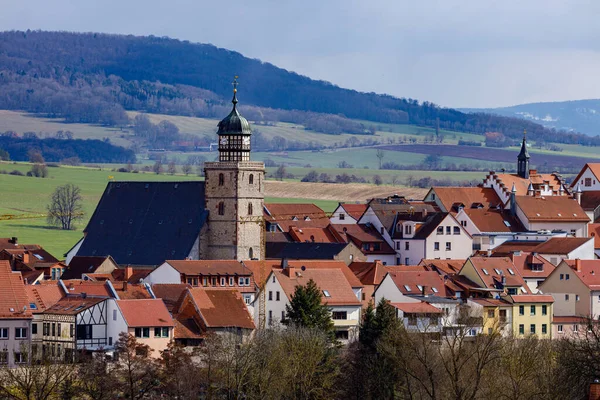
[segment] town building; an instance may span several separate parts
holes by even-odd
[[[360,219],[366,210],[368,206],[367,204],[357,203],[339,203],[338,207],[334,210],[330,218],[330,224],[356,224]]]

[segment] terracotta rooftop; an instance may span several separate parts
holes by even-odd
[[[578,316],[553,316],[552,323],[555,324],[585,324],[589,323],[589,318]]]
[[[504,174],[506,173],[496,174],[497,180],[503,183],[507,194],[512,190],[513,182],[517,191],[517,196],[527,195],[527,190],[530,183],[535,187],[543,184],[547,180],[551,189],[557,193],[560,187],[560,183],[556,175],[550,174],[539,174],[534,170],[530,170],[530,175],[529,179],[523,178],[516,174]]]
[[[166,306],[168,310],[172,313],[176,310],[179,303],[182,297],[185,293],[187,288],[192,287],[187,284],[153,284],[151,288],[156,297],[162,299]]]
[[[567,254],[576,249],[580,247],[589,241],[594,239],[589,238],[561,237],[556,237],[548,239],[549,240],[538,245],[533,251],[540,254]]]
[[[373,226],[369,224],[331,224],[329,227],[342,242],[348,242],[352,241],[364,254],[396,254],[393,249]],[[368,249],[363,248],[363,245],[368,245]]]
[[[516,196],[517,208],[519,208],[530,222],[540,222],[544,221],[557,222],[589,222],[589,218],[579,204],[573,198],[566,196]]]
[[[35,305],[35,311],[32,307],[33,312],[41,312],[55,304],[64,297],[64,293],[57,283],[56,281],[51,285],[26,285],[25,288],[29,303]]]
[[[46,309],[44,313],[48,314],[69,315],[75,315],[80,313],[93,306],[102,302],[106,300],[105,298],[96,298],[68,297],[64,297],[53,305]]]
[[[25,290],[25,286],[20,272],[13,272],[8,261],[0,260],[0,318],[5,319],[27,319],[32,318],[27,295]]]
[[[586,286],[592,290],[600,290],[600,259],[596,259],[594,260],[562,260],[570,267],[571,267],[576,274]]]
[[[524,227],[516,217],[512,216],[508,210],[502,209],[486,209],[482,208],[478,209],[468,208],[470,209],[465,208],[463,211],[477,228],[481,232],[521,232],[525,231]]]
[[[515,266],[523,278],[546,278],[553,272],[556,267],[554,265],[544,258],[535,253],[521,253],[521,255],[512,255],[510,256]]]
[[[244,276],[251,275],[252,271],[245,267],[240,261],[232,260],[167,260],[166,262],[182,274],[189,275],[237,275]]]
[[[97,297],[113,297],[107,286],[106,282],[98,282],[79,280],[69,280],[65,281],[62,281],[64,285],[67,290],[67,295],[80,295],[84,293],[88,296]]]
[[[421,302],[401,303],[390,303],[391,305],[405,313],[418,314],[441,314],[442,310],[432,305],[425,302],[419,301]]]
[[[431,271],[405,271],[393,270],[395,271],[388,274],[401,292],[406,295],[418,295],[425,294],[430,295],[447,296],[446,289],[444,284],[444,280],[437,272]]]
[[[511,295],[512,300],[516,303],[553,303],[554,301],[553,296],[549,295],[538,294],[538,295]]]
[[[323,304],[336,305],[360,305],[361,303],[353,291],[351,285],[346,278],[344,273],[338,268],[308,268],[303,271],[299,268],[294,270],[292,277],[288,276],[288,272],[293,270],[272,270],[289,300],[293,294],[297,286],[305,286],[311,278],[321,290],[323,295],[322,300]],[[353,278],[358,281],[356,277]]]
[[[294,242],[305,242],[328,243],[337,243],[339,242],[335,236],[330,232],[329,228],[325,227],[317,227],[319,228],[312,227],[304,228],[300,228],[292,226],[289,230],[289,235]]]
[[[537,246],[543,243],[542,241],[506,241],[492,250],[493,255],[507,256],[515,252],[533,252]]]
[[[583,191],[581,197],[581,206],[584,210],[588,211],[592,211],[596,209],[600,204],[600,191]]]
[[[165,327],[174,326],[174,322],[165,305],[161,299],[145,299],[141,300],[116,300],[117,304],[123,315],[128,327]]]
[[[462,259],[445,260],[437,259],[422,259],[419,265],[423,265],[429,270],[437,272],[443,275],[453,274],[458,273],[464,264],[466,260]]]
[[[205,324],[209,328],[235,328],[254,329],[255,327],[253,320],[240,293],[234,289],[194,288],[188,290]]]
[[[432,189],[441,203],[448,212],[457,210],[453,209],[453,206],[458,203],[462,203],[466,209],[470,209],[477,204],[482,204],[485,209],[492,208],[503,204],[493,188],[473,187],[433,187]]]
[[[353,218],[358,221],[363,214],[366,210],[368,206],[367,204],[344,203],[340,203],[339,205],[344,209],[347,214]]]
[[[470,257],[469,259],[477,272],[481,280],[485,283],[485,287],[489,289],[498,288],[502,281],[503,276],[506,281],[506,286],[513,287],[520,287],[523,291],[527,290],[527,286],[511,259],[507,257]]]
[[[0,238],[0,251],[4,250],[5,249],[41,249],[41,246],[34,244],[22,244],[18,243],[18,239],[15,244],[12,238]]]
[[[364,285],[379,285],[387,273],[396,271],[409,270],[409,266],[385,266],[378,260],[371,262],[353,262],[348,267],[360,281]],[[427,267],[419,267],[419,270],[426,271]]]
[[[575,188],[580,181],[580,178],[583,173],[588,169],[589,169],[599,182],[600,180],[600,163],[586,163],[585,165],[577,176],[573,180],[571,186],[573,188]]]
[[[130,284],[126,282],[117,281],[112,283],[113,286],[118,295],[120,300],[131,299],[149,299],[153,297],[151,295],[144,284]]]
[[[314,204],[306,203],[264,203],[264,217],[267,222],[278,224],[284,232],[288,232],[291,226],[295,226],[300,228],[317,227],[326,227],[329,223],[329,218],[323,210]]]
[[[485,307],[500,307],[507,306],[512,307],[511,303],[510,303],[503,299],[483,298],[469,298],[469,301],[472,301]]]

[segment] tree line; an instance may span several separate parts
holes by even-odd
[[[290,122],[304,124],[315,131],[369,133],[369,129],[353,119],[387,123],[412,124],[422,126],[483,134],[487,132],[499,132],[510,138],[520,138],[525,127],[533,140],[551,139],[556,142],[598,146],[600,138],[546,128],[531,121],[483,113],[467,114],[429,102],[343,89],[324,81],[316,81],[257,60],[247,58],[238,53],[206,44],[197,44],[165,38],[82,33],[28,31],[0,32],[0,108],[25,110],[63,117],[70,121],[119,125],[126,121],[125,109],[159,113],[220,118],[228,112],[231,89],[229,83],[234,75],[240,75],[244,88],[241,98],[246,107],[241,110],[253,120]]]

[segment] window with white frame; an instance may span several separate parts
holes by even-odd
[[[15,338],[18,339],[23,339],[27,338],[27,328],[15,328]]]
[[[0,339],[8,339],[9,337],[9,328],[0,328]]]

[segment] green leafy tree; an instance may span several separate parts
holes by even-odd
[[[297,285],[295,291],[290,300],[290,302],[286,307],[286,324],[317,329],[327,334],[330,339],[334,341],[334,325],[327,304],[323,304],[321,291],[311,278],[305,286]]]

